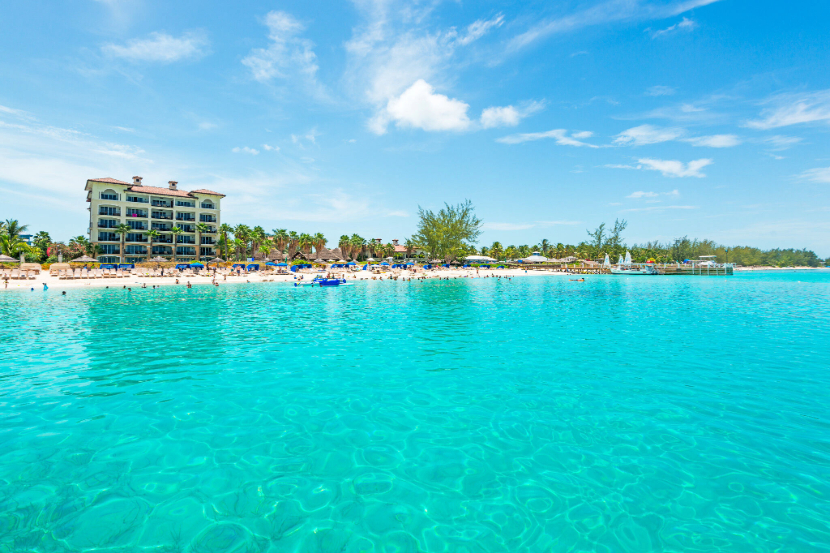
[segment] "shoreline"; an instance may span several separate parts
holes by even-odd
[[[44,282],[50,290],[64,290],[100,288],[105,289],[141,288],[145,283],[147,287],[178,286],[186,287],[188,282],[193,286],[212,286],[213,276],[169,277],[144,277],[132,275],[123,278],[61,279],[43,272],[33,280],[8,280],[8,288],[0,281],[0,292],[23,291],[41,291]],[[480,271],[477,276],[475,271],[451,269],[426,273],[403,271],[397,274],[398,279],[428,280],[468,278],[520,277],[541,276],[576,277],[585,276],[562,272],[512,269]],[[229,277],[225,281],[222,275],[216,275],[219,286],[229,285],[271,283],[295,283],[295,274],[253,274]],[[389,272],[379,275],[364,271],[346,274],[347,281],[373,280],[394,280],[395,275]],[[300,273],[306,281],[324,273]]]

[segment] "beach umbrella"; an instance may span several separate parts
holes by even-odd
[[[221,258],[217,257],[212,259],[207,263],[222,263],[226,262]]]
[[[285,267],[288,266],[287,263],[276,263],[275,266],[281,267]]]
[[[162,262],[166,262],[167,260],[168,259],[158,256],[156,256],[149,261],[158,263]]]
[[[20,261],[6,255],[0,255],[0,262],[7,263],[16,263]]]
[[[193,262],[189,264],[191,265],[189,266],[194,267],[203,267],[205,266],[201,263],[197,262]]]
[[[349,262],[345,264],[348,266],[356,266],[356,263],[352,261],[353,262]]]
[[[341,259],[336,262],[338,263],[346,263],[346,261],[342,259]]]
[[[314,260],[317,263],[324,263],[324,261],[322,259],[318,258]]]
[[[71,260],[71,262],[89,263],[93,263],[97,262],[97,260],[86,255],[82,256],[82,257]]]

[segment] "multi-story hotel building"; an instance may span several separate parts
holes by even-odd
[[[89,179],[86,183],[90,214],[89,240],[98,246],[98,260],[103,263],[116,263],[120,261],[122,237],[115,230],[122,224],[127,225],[131,230],[124,238],[124,260],[129,263],[142,262],[156,256],[173,259],[175,246],[176,259],[181,261],[208,260],[215,257],[220,219],[220,203],[224,195],[203,188],[191,191],[178,190],[176,181],[169,181],[167,188],[142,185],[142,177],[136,176],[131,183],[109,178]],[[152,250],[146,233],[154,229],[160,234],[152,240]],[[175,227],[182,229],[180,233],[170,232]]]

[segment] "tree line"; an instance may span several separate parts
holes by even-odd
[[[607,254],[613,262],[630,250],[634,262],[680,262],[714,255],[717,262],[751,266],[805,266],[816,267],[830,262],[830,258],[823,260],[809,249],[763,249],[747,246],[726,246],[711,240],[701,240],[684,237],[665,243],[654,241],[628,246],[622,236],[628,225],[626,220],[617,220],[610,226],[603,223],[593,230],[587,230],[588,239],[576,244],[555,243],[545,238],[534,245],[504,245],[497,240],[489,246],[476,246],[482,231],[482,221],[476,216],[474,207],[468,199],[456,205],[447,205],[436,211],[419,207],[419,222],[415,233],[403,242],[406,258],[420,255],[449,262],[461,260],[470,255],[484,255],[500,260],[511,260],[527,257],[536,251],[549,258],[575,257],[579,259],[601,261]],[[261,226],[223,224],[218,228],[217,255],[226,261],[241,260],[251,257],[271,257],[276,260],[293,259],[299,251],[309,259],[325,250],[328,241],[322,233],[301,233],[284,229],[274,229],[269,233]],[[53,241],[48,232],[41,231],[32,236],[32,246],[20,237],[28,230],[28,225],[9,219],[0,223],[0,253],[18,259],[22,253],[27,262],[55,263],[60,253],[65,261],[83,256],[98,257],[98,247],[82,235],[73,237],[66,243]],[[344,259],[357,261],[372,258],[395,257],[395,245],[366,239],[356,234],[340,236],[337,245]],[[124,224],[114,230],[121,236],[123,258],[125,236],[131,229]],[[148,259],[158,231],[146,231],[149,240]],[[197,233],[208,232],[204,224]]]

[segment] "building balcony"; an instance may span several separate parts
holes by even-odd
[[[172,216],[167,214],[161,213],[153,213],[152,215],[152,219],[161,220],[172,220],[173,218]]]
[[[147,243],[149,239],[143,238],[139,238],[129,239],[129,238],[125,240],[125,242],[132,243]]]
[[[215,216],[211,215],[200,215],[200,222],[211,223],[215,223],[217,222],[217,218]]]
[[[190,216],[186,216],[183,214],[177,214],[176,219],[178,221],[196,222],[195,221],[195,217],[191,215]]]
[[[148,216],[147,212],[143,211],[133,210],[128,210],[126,217],[139,218],[147,218]]]
[[[98,229],[99,228],[117,228],[118,224],[118,221],[114,220],[99,220],[97,224]]]
[[[153,222],[151,228],[155,230],[162,231],[169,231],[171,227],[172,226],[167,224],[161,223],[157,223]]]
[[[147,198],[135,197],[128,196],[127,198],[127,202],[138,203],[149,203],[149,199]]]
[[[152,200],[150,204],[154,207],[168,208],[172,208],[172,203],[168,201],[158,200]]]
[[[122,212],[118,209],[108,208],[104,207],[100,207],[98,213],[99,215],[112,216],[120,217]]]

